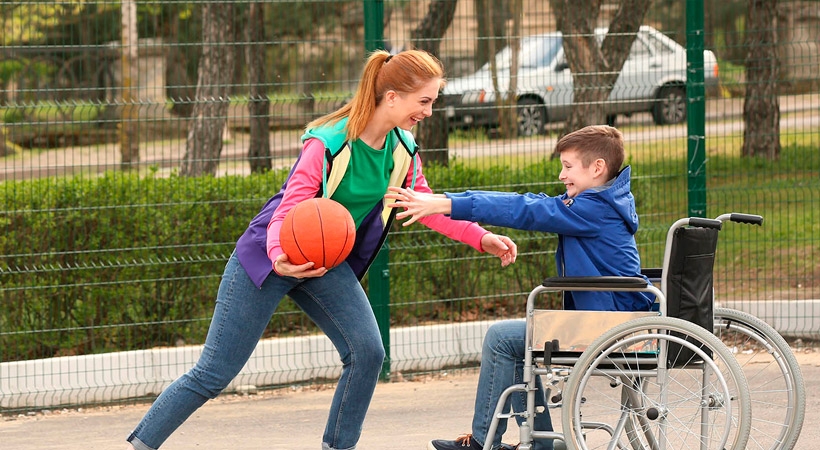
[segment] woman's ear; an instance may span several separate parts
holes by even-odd
[[[387,102],[388,106],[392,107],[394,105],[396,98],[398,94],[394,91],[392,90],[388,90],[384,95],[384,100]]]

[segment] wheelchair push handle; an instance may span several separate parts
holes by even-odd
[[[731,213],[729,219],[730,221],[740,223],[762,226],[763,221],[763,217],[759,215],[748,214],[742,213]]]
[[[689,226],[695,227],[706,228],[713,228],[719,230],[722,228],[722,221],[717,219],[713,219],[694,217],[690,217],[687,221]]]

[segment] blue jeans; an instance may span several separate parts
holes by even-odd
[[[473,418],[472,433],[475,440],[489,450],[491,447],[487,445],[487,434],[499,399],[503,391],[511,385],[523,383],[523,376],[526,328],[526,323],[522,321],[509,320],[493,324],[488,330],[483,343],[481,364]],[[542,407],[544,412],[536,414],[534,421],[534,429],[540,431],[553,431],[549,412],[546,408],[546,400],[540,377],[536,377],[536,408]],[[514,411],[524,411],[526,407],[526,392],[514,392],[507,400],[504,410],[506,413],[512,407]],[[492,437],[492,448],[497,448],[501,443],[501,438],[507,428],[507,420],[500,420],[497,428],[496,435]],[[552,450],[553,446],[551,440],[534,440],[534,450]],[[524,418],[516,417],[520,425]]]
[[[377,324],[368,299],[355,275],[345,262],[318,278],[297,279],[270,274],[260,289],[255,286],[233,254],[226,265],[217,296],[215,309],[202,354],[194,367],[166,388],[153,404],[128,439],[137,450],[157,449],[186,419],[208,400],[216,397],[234,378],[249,359],[279,303],[287,294],[330,339],[339,353],[343,368],[332,403],[322,445],[323,449],[354,449],[360,437],[363,422],[378,380],[385,354]]]

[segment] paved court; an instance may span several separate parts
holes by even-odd
[[[267,450],[319,449],[328,407],[333,391],[328,387],[287,389],[245,397],[225,395],[205,405],[174,434],[162,448],[166,450],[198,449]],[[410,381],[383,383],[378,386],[358,448],[365,450],[424,450],[430,438],[455,438],[460,432],[469,432],[477,374],[474,370],[420,377]],[[146,410],[148,405],[82,409],[78,411],[58,411],[26,417],[5,417],[0,424],[0,450],[49,450],[125,449],[124,439]],[[820,377],[820,351],[797,352],[808,393],[805,424],[795,450],[815,450],[820,444]],[[517,442],[517,428],[511,425],[506,442]]]

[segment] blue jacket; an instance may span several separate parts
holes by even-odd
[[[526,194],[474,191],[446,194],[452,201],[451,218],[517,229],[557,233],[559,238],[556,254],[558,276],[640,276],[640,260],[634,236],[639,222],[630,188],[631,167],[625,167],[615,179],[598,189],[587,189],[571,200],[564,194],[554,197],[543,194]],[[630,292],[565,292],[565,309],[620,311],[641,311],[650,309],[653,299],[651,294]]]

